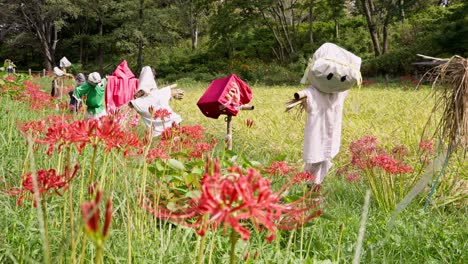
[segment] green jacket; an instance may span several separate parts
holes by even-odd
[[[98,114],[105,110],[105,103],[104,99],[105,95],[105,89],[107,81],[104,77],[99,85],[93,86],[87,82],[84,84],[75,88],[73,94],[76,98],[80,99],[82,96],[86,95],[87,97],[85,103],[87,106],[87,111],[92,114]]]

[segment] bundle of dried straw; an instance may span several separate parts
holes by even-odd
[[[418,55],[422,57],[440,61],[447,61],[435,67],[424,74],[423,78],[431,77],[433,90],[432,91],[435,102],[429,122],[439,113],[443,113],[436,123],[435,138],[439,138],[445,140],[453,150],[460,148],[468,150],[468,59],[458,56],[454,56],[448,59],[434,58],[422,55]]]

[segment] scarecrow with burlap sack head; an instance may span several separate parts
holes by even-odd
[[[307,113],[307,118],[304,133],[304,146],[303,151],[304,171],[311,173],[315,178],[314,184],[321,184],[325,176],[333,164],[331,160],[336,156],[339,151],[341,138],[342,116],[344,101],[350,88],[361,84],[362,78],[360,72],[361,58],[346,50],[332,43],[326,43],[316,50],[309,62],[301,82],[303,84],[310,84],[309,87],[294,94],[294,99],[290,101],[287,107],[287,111],[297,105],[301,105],[302,109]]]

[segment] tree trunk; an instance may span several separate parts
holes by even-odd
[[[101,19],[98,19],[99,40],[98,43],[98,63],[99,71],[102,76],[103,73],[103,69],[104,53],[102,45],[103,27],[103,23]]]
[[[192,27],[191,34],[192,46],[192,50],[196,50],[198,45],[198,23],[196,20],[193,26],[195,27],[193,29]]]
[[[335,39],[339,39],[339,21],[338,17],[335,16],[334,20],[335,28]]]
[[[192,50],[196,50],[198,45],[198,15],[196,11],[194,11],[194,7],[192,2],[190,3],[189,18],[189,23],[191,39],[191,46]]]
[[[400,12],[401,22],[404,23],[405,23],[405,15],[404,4],[404,0],[400,0],[399,3]]]
[[[372,10],[374,6],[372,0],[368,0],[369,2],[369,7],[366,0],[361,0],[362,6],[366,19],[368,26],[369,31],[373,45],[374,52],[376,57],[380,56],[381,52],[378,38],[378,34],[376,24],[374,23],[371,11]]]
[[[310,44],[312,44],[314,43],[313,32],[313,27],[312,29],[313,21],[313,12],[314,0],[310,0],[309,5],[309,38]]]
[[[390,13],[387,13],[384,21],[383,28],[383,33],[382,31],[383,37],[383,45],[382,54],[386,54],[388,51],[389,43],[388,32],[390,17]]]
[[[142,26],[144,22],[144,0],[140,0],[139,9],[139,19],[140,21],[139,26],[140,34],[138,44],[138,52],[137,65],[137,69],[141,69],[143,64],[143,37]]]

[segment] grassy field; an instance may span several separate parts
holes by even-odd
[[[366,185],[362,183],[352,184],[336,174],[336,170],[346,165],[350,159],[349,146],[352,141],[369,134],[376,136],[383,145],[394,146],[400,144],[417,147],[432,108],[429,88],[416,89],[397,85],[386,87],[376,85],[351,91],[345,103],[341,151],[334,161],[334,166],[323,184],[325,201],[324,209],[326,216],[313,219],[311,225],[292,231],[278,231],[277,238],[270,243],[265,242],[264,235],[254,232],[248,241],[239,240],[234,251],[239,263],[334,263],[351,263],[354,256],[363,207]],[[61,115],[63,111],[55,109],[31,111],[27,104],[5,96],[0,96],[0,177],[3,191],[0,197],[0,263],[44,263],[44,251],[50,251],[51,263],[93,262],[97,253],[93,243],[83,235],[83,223],[80,216],[80,204],[86,200],[88,166],[82,165],[74,182],[72,201],[68,203],[68,192],[48,199],[46,209],[50,247],[44,248],[38,212],[30,202],[18,207],[15,196],[7,195],[9,189],[21,186],[21,176],[33,168],[39,169],[58,168],[65,157],[57,152],[50,157],[45,154],[46,147],[34,147],[28,151],[26,140],[16,126],[27,121],[45,119],[50,115]],[[197,263],[201,244],[205,243],[204,263],[229,263],[229,239],[222,229],[206,235],[206,241],[199,238],[193,229],[157,220],[140,206],[139,196],[142,189],[153,184],[154,176],[142,159],[125,158],[115,153],[97,155],[96,175],[105,194],[113,199],[113,218],[110,234],[103,247],[104,263]],[[468,229],[466,196],[457,202],[440,206],[451,191],[446,187],[436,192],[434,203],[427,212],[423,210],[427,189],[402,212],[389,233],[387,227],[391,215],[380,210],[372,199],[362,247],[361,263],[468,263]],[[254,111],[241,111],[233,120],[233,151],[267,167],[274,160],[281,159],[294,166],[301,166],[302,145],[305,117],[284,112],[284,104],[301,86],[252,86]],[[173,110],[182,116],[184,125],[202,125],[210,138],[216,138],[220,143],[213,155],[222,155],[226,126],[224,119],[209,119],[203,116],[195,104],[209,84],[182,81],[177,84],[185,91],[185,99],[171,102]],[[468,161],[460,154],[453,161],[442,181],[468,180]],[[81,155],[74,151],[71,158],[83,164],[91,164],[93,154],[91,148],[86,148]],[[48,93],[50,80],[34,80],[43,85]],[[250,129],[244,124],[247,119],[254,120]],[[74,228],[70,224],[70,213],[74,219]]]

